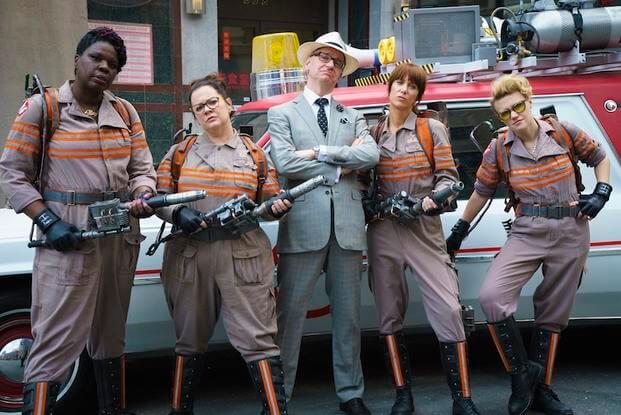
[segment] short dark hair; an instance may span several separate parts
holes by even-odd
[[[115,50],[118,62],[118,71],[120,72],[122,68],[127,62],[127,54],[125,45],[123,40],[113,29],[103,26],[91,30],[82,37],[79,42],[76,49],[76,54],[81,56],[88,47],[97,42],[101,41],[109,43]]]
[[[416,99],[417,104],[421,100],[426,88],[427,78],[427,74],[420,66],[410,63],[404,63],[397,66],[391,73],[388,80],[388,91],[389,95],[393,83],[398,80],[402,80],[413,83],[418,88],[418,95]]]
[[[220,95],[225,99],[229,98],[227,91],[227,86],[225,82],[219,77],[218,73],[213,72],[201,78],[194,80],[190,83],[190,89],[189,93],[188,100],[191,106],[191,97],[194,91],[204,86],[209,86],[213,88]]]

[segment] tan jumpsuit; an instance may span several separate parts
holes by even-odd
[[[174,321],[177,340],[175,350],[179,355],[192,355],[206,352],[214,327],[221,311],[229,339],[245,360],[249,362],[279,355],[280,351],[275,342],[277,328],[275,310],[275,294],[273,286],[274,265],[270,241],[262,229],[258,228],[241,235],[239,239],[227,240],[202,241],[180,236],[166,243],[162,275],[167,302]],[[179,180],[179,191],[206,190],[208,194],[206,198],[186,205],[203,212],[209,212],[225,202],[243,194],[254,200],[256,196],[258,183],[256,166],[248,150],[237,134],[225,145],[216,145],[203,133],[188,150]],[[158,167],[158,192],[169,193],[173,191],[170,167],[175,148],[173,146]],[[268,176],[262,190],[262,201],[266,200],[280,191],[275,170],[270,165]],[[159,210],[158,215],[170,222],[174,207]]]
[[[368,227],[369,282],[374,295],[378,312],[380,334],[391,335],[401,331],[409,302],[409,294],[405,271],[407,266],[415,272],[415,277],[423,296],[423,301],[430,324],[441,342],[459,342],[465,339],[458,293],[457,276],[447,253],[440,217],[423,215],[418,219],[405,225],[390,219],[371,222]],[[458,180],[458,174],[453,159],[447,131],[442,122],[429,119],[433,142],[434,171],[423,150],[415,131],[416,116],[413,112],[407,119],[403,127],[395,134],[391,134],[386,123],[379,139],[380,160],[377,166],[380,198],[384,198],[403,190],[413,197],[422,198],[431,194],[434,189],[439,190]]]
[[[536,326],[554,332],[559,332],[566,327],[589,250],[590,239],[588,221],[571,216],[560,219],[518,215],[512,227],[509,237],[496,258],[492,262],[480,291],[481,306],[489,322],[502,321],[515,313],[522,287],[527,283],[538,268],[542,266],[543,280],[536,289],[533,297]],[[547,122],[538,120],[540,128],[535,158],[528,153],[521,141],[509,130],[507,139],[510,144],[509,182],[517,197],[523,203],[531,204],[568,206],[578,200],[574,171],[567,150],[558,144],[550,134],[553,129]],[[493,140],[484,153],[482,164],[478,170],[475,191],[484,197],[492,197],[500,179],[496,159],[496,141]],[[605,158],[605,154],[596,142],[575,126],[567,122],[561,122],[571,137],[578,158],[589,166],[596,166]]]
[[[59,252],[52,249],[38,248],[35,255],[32,279],[32,332],[34,340],[25,369],[24,382],[62,381],[61,376],[79,356],[86,344],[90,356],[95,359],[115,358],[122,355],[125,344],[125,326],[141,237],[138,221],[132,218],[132,233],[81,242],[79,251]],[[156,178],[151,155],[138,114],[129,103],[125,103],[130,115],[131,131],[112,105],[114,99],[111,94],[106,93],[100,107],[97,121],[83,114],[72,94],[68,81],[59,90],[60,124],[48,145],[46,167],[43,175],[44,191],[70,191],[94,193],[106,191],[127,191],[131,193],[141,185],[155,190]],[[42,100],[39,94],[25,102],[10,130],[0,163],[0,181],[12,207],[19,213],[28,205],[43,198],[33,184],[40,154],[40,127],[42,120]],[[88,210],[86,205],[68,205],[57,202],[45,202],[46,206],[64,220],[82,230],[87,229]]]

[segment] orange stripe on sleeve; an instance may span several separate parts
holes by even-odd
[[[38,149],[37,151],[30,150],[21,146],[17,146],[8,144],[4,146],[5,150],[12,150],[27,154],[32,155],[38,154],[39,153]]]

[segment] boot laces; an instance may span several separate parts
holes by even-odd
[[[543,398],[546,399],[552,399],[560,402],[560,399],[553,389],[547,386],[542,386],[540,389],[540,394],[541,392]]]
[[[462,414],[467,415],[481,415],[474,404],[474,402],[470,399],[463,399],[462,401],[464,405],[462,406],[463,412],[462,410]]]

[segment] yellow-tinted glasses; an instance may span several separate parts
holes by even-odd
[[[500,112],[496,112],[500,120],[506,123],[510,120],[511,116],[511,112],[513,111],[519,114],[523,113],[525,111],[526,107],[526,100],[522,100],[514,104],[510,109]]]

